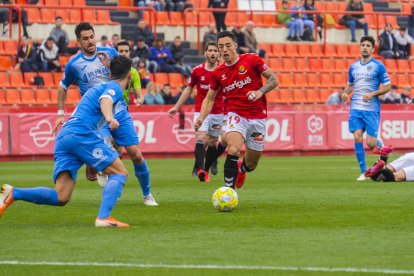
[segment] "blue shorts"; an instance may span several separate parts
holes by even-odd
[[[59,134],[55,142],[54,151],[54,166],[53,179],[56,183],[56,179],[60,172],[66,171],[70,171],[73,179],[76,183],[77,172],[81,166],[85,163],[93,167],[98,171],[102,171],[118,158],[118,153],[105,144],[104,140],[99,135],[98,131],[86,131],[83,133],[77,133],[66,131],[63,135]]]
[[[380,121],[380,112],[372,111],[367,111],[361,110],[351,109],[348,122],[349,122],[349,131],[353,133],[357,130],[361,129],[366,131],[369,136],[376,138],[378,137],[378,133]]]
[[[139,141],[134,124],[133,123],[131,116],[128,112],[122,112],[115,115],[115,119],[117,119],[119,123],[118,129],[111,131],[108,124],[103,125],[99,131],[102,138],[106,139],[107,138],[114,137],[115,143],[119,146],[127,146],[138,145]]]

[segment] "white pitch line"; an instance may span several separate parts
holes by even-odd
[[[377,268],[352,268],[346,267],[342,268],[328,267],[295,267],[273,266],[237,266],[215,265],[184,265],[162,264],[149,264],[127,263],[109,263],[87,262],[38,262],[16,261],[0,261],[0,264],[9,265],[46,266],[73,266],[86,267],[90,266],[107,267],[125,267],[148,268],[159,268],[182,269],[217,269],[252,270],[262,270],[285,271],[302,271],[325,272],[337,272],[360,273],[369,273],[392,274],[414,274],[414,270],[383,269]]]

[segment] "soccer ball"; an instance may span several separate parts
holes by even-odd
[[[220,187],[213,193],[212,200],[213,206],[218,210],[224,212],[229,212],[231,211],[237,206],[238,202],[238,196],[235,190],[229,187]]]

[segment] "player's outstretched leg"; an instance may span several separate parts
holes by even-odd
[[[365,176],[368,177],[372,177],[382,170],[384,168],[385,164],[386,163],[382,160],[378,160],[375,165],[370,168],[365,172]]]
[[[210,171],[210,167],[211,169],[213,163],[216,159],[216,155],[217,149],[215,143],[214,145],[210,145],[208,146],[206,151],[205,162],[204,171],[208,173]]]
[[[355,142],[354,146],[355,150],[355,154],[360,168],[361,174],[357,179],[359,181],[367,180],[367,177],[365,176],[366,166],[365,155],[365,151],[363,147],[363,143],[361,142]]]
[[[238,176],[238,162],[239,156],[235,155],[228,154],[224,165],[224,177],[225,185],[234,189],[236,185],[236,181]]]
[[[393,146],[378,146],[374,148],[372,152],[375,154],[378,154],[382,156],[387,156],[394,150]]]
[[[219,142],[217,147],[215,159],[212,164],[211,168],[211,172],[213,175],[217,175],[218,171],[218,159],[224,152],[227,146],[226,144],[223,144],[223,142]]]
[[[14,189],[11,185],[5,184],[3,184],[0,188],[0,217],[1,217],[6,208],[11,204],[12,204],[14,200],[13,195],[13,189]]]

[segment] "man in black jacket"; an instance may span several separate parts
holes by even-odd
[[[24,73],[26,72],[37,71],[38,68],[36,62],[36,50],[33,46],[28,43],[28,41],[27,37],[23,36],[21,39],[21,45],[18,49],[18,51],[16,59],[16,65],[15,69],[19,69]]]
[[[393,28],[391,24],[389,23],[388,23],[385,25],[384,32],[380,35],[379,40],[379,55],[385,58],[386,59],[399,58],[400,54],[398,50],[398,44],[395,38],[392,33]]]
[[[226,30],[227,28],[225,22],[226,12],[218,11],[213,12],[213,14],[216,23],[217,33],[218,33],[222,30]],[[209,0],[208,7],[209,8],[214,8],[227,9],[228,4],[228,0]]]
[[[150,60],[150,51],[148,47],[145,43],[143,38],[138,38],[136,44],[133,48],[132,55],[131,53],[131,58],[133,62],[133,67],[138,67],[137,65],[140,59],[141,60],[145,60],[146,64],[146,68],[149,72],[153,73],[157,72],[157,68],[158,66],[156,62]]]

